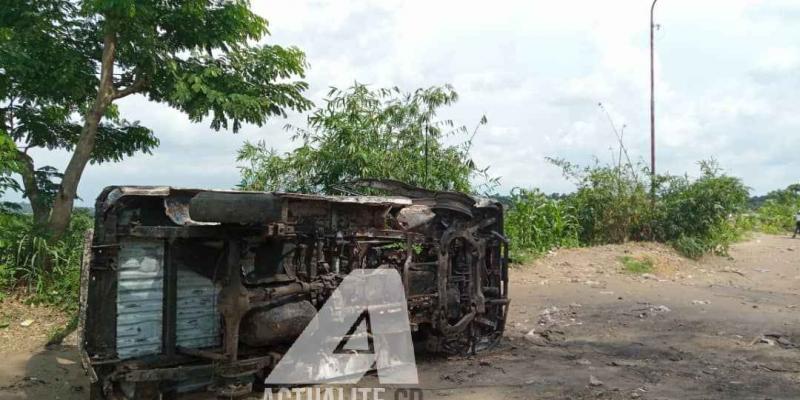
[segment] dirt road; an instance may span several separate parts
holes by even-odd
[[[512,272],[512,303],[505,344],[491,352],[472,357],[443,359],[419,356],[421,387],[425,388],[425,398],[510,399],[800,399],[800,240],[758,234],[751,240],[734,246],[729,257],[709,257],[699,262],[683,259],[666,247],[652,244],[635,244],[560,251]],[[87,399],[87,385],[78,365],[74,342],[47,350],[35,346],[41,338],[30,337],[31,349],[0,345],[0,399]],[[654,265],[652,273],[636,274],[624,271],[620,258],[649,259]],[[376,379],[368,376],[361,384],[370,386]],[[17,322],[5,329],[22,330]]]

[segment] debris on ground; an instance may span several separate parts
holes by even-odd
[[[671,309],[665,305],[655,305],[650,303],[645,302],[643,303],[638,303],[645,307],[636,308],[631,311],[637,312],[639,318],[647,318],[648,316],[665,313],[671,312]]]
[[[722,269],[719,272],[732,273],[745,277],[745,274],[742,272],[736,269],[730,267],[726,267]]]
[[[765,334],[757,337],[749,344],[752,346],[758,344],[765,344],[771,346],[779,345],[784,348],[793,348],[797,347],[789,338],[783,335],[777,334]]]

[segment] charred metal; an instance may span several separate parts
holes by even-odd
[[[388,196],[325,196],[290,193],[266,193],[180,189],[165,187],[109,187],[97,198],[94,234],[85,251],[82,274],[81,357],[93,383],[91,400],[169,398],[180,392],[208,389],[228,398],[251,392],[314,317],[317,310],[347,274],[356,269],[392,268],[398,271],[405,287],[411,327],[418,350],[456,354],[472,353],[495,345],[502,337],[508,306],[507,244],[503,231],[503,210],[501,204],[459,193],[429,191],[390,181],[363,181],[358,184],[372,193],[381,192]]]

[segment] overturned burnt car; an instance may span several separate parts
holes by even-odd
[[[185,391],[209,390],[227,398],[249,393],[273,367],[347,273],[357,269],[393,268],[402,277],[414,345],[419,350],[449,353],[468,353],[494,346],[502,337],[508,306],[507,242],[503,232],[503,208],[495,202],[458,193],[428,191],[392,181],[361,181],[357,185],[373,195],[328,196],[286,193],[215,191],[161,187],[107,187],[97,199],[94,233],[85,250],[81,286],[80,342],[82,362],[92,382],[91,400],[168,398]]]

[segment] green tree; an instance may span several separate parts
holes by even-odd
[[[251,190],[284,190],[306,192],[331,192],[344,183],[364,178],[388,178],[435,190],[473,191],[472,181],[483,179],[482,184],[491,187],[498,181],[487,176],[487,169],[479,169],[469,155],[472,139],[477,129],[471,132],[464,126],[456,126],[452,120],[439,120],[436,113],[443,107],[453,104],[459,98],[451,86],[418,89],[412,93],[403,93],[397,88],[372,90],[365,85],[357,83],[344,91],[333,87],[328,94],[324,107],[318,108],[308,118],[306,129],[288,127],[303,144],[287,154],[280,154],[262,142],[256,144],[246,143],[238,154],[242,179],[239,187]],[[453,135],[467,138],[455,146],[446,144],[444,139]],[[478,126],[487,123],[484,116]]]
[[[16,141],[20,173],[26,197],[30,199],[38,223],[46,224],[53,239],[61,237],[68,226],[78,185],[87,163],[117,161],[138,151],[149,151],[159,143],[150,129],[123,120],[113,102],[138,93],[152,101],[165,104],[186,114],[196,123],[207,119],[214,130],[231,128],[236,133],[244,122],[261,126],[271,116],[284,115],[287,109],[306,111],[312,104],[301,95],[308,85],[294,78],[303,76],[306,64],[304,54],[296,48],[254,44],[268,34],[267,21],[252,12],[246,0],[17,0],[0,8],[0,129]],[[52,167],[36,168],[27,151],[35,147],[69,150],[72,156],[62,174]]]

